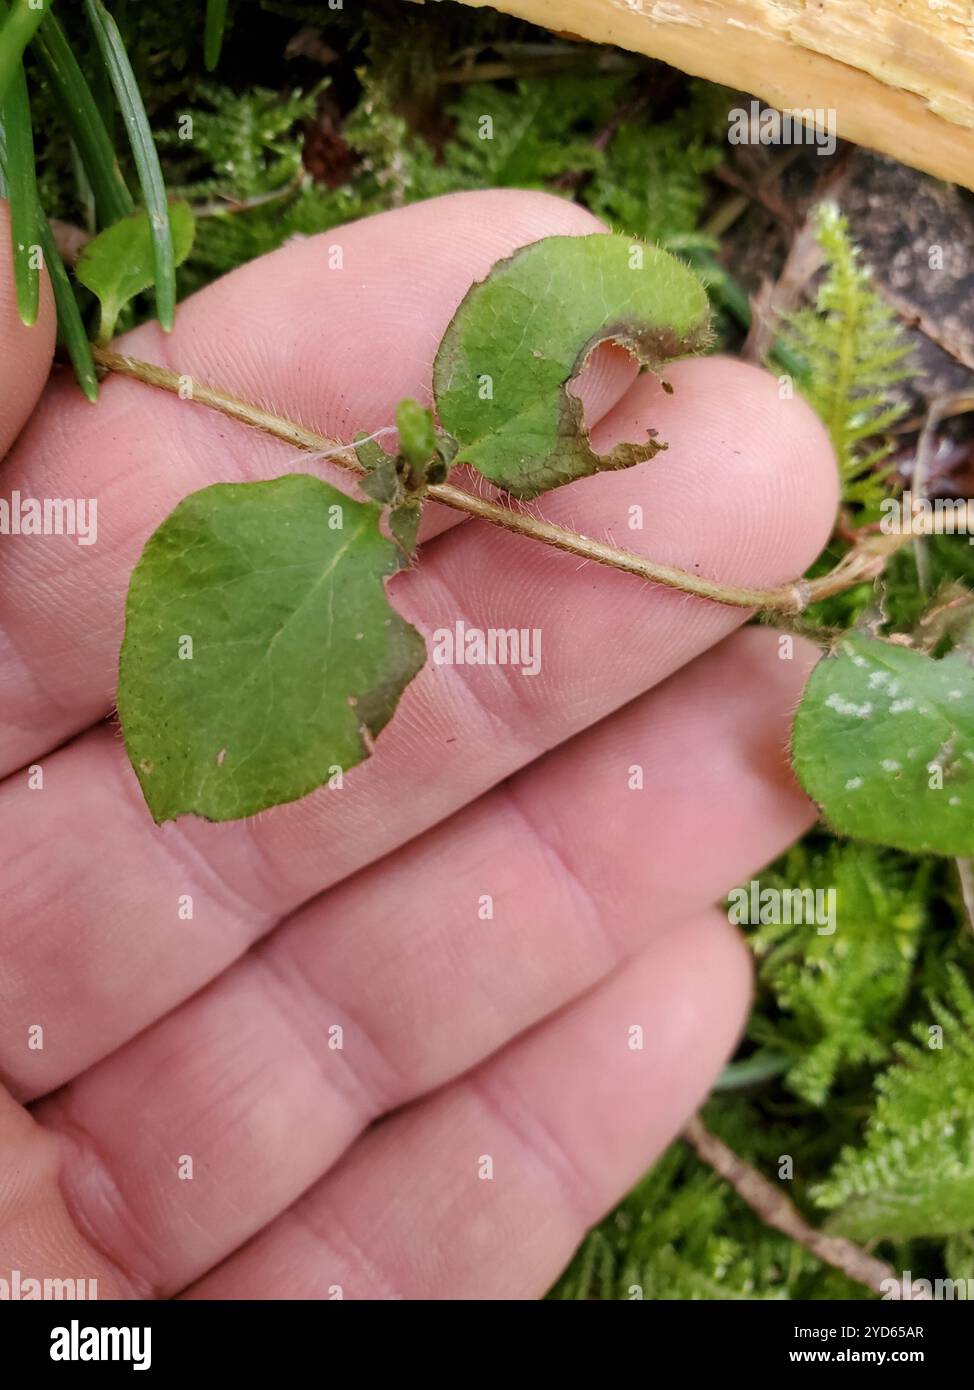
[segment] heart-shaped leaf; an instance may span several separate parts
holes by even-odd
[[[568,388],[597,344],[608,341],[622,344],[647,368],[655,370],[670,359],[702,350],[710,338],[707,294],[692,272],[671,254],[619,234],[596,234],[584,237],[552,237],[525,247],[495,265],[485,280],[474,285],[463,299],[441,342],[434,365],[434,392],[442,426],[460,442],[456,463],[470,463],[485,476],[514,495],[525,498],[599,470],[627,467],[651,457],[662,445],[654,438],[618,445],[602,456],[593,451],[585,428],[581,402]]]
[[[87,243],[75,267],[76,278],[98,297],[101,309],[98,342],[103,345],[112,338],[120,311],[136,295],[150,288],[155,282],[154,248],[149,213],[143,207],[112,224]],[[175,265],[181,264],[189,254],[194,240],[195,224],[191,210],[185,202],[175,202],[168,205]]]
[[[967,654],[959,649],[938,661],[900,644],[849,632],[813,671],[794,721],[793,764],[804,789],[821,807],[829,824],[837,831],[869,841],[913,851],[965,857],[974,855],[974,669]]]
[[[127,751],[157,823],[191,811],[215,822],[242,817],[303,796],[370,755],[373,740],[393,714],[401,692],[425,662],[424,639],[388,605],[384,580],[400,567],[399,551],[379,532],[380,507],[352,500],[318,478],[293,474],[267,482],[215,485],[186,496],[149,539],[130,582],[117,699]]]

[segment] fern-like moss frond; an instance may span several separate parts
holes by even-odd
[[[827,1180],[815,1190],[817,1204],[834,1211],[829,1227],[858,1241],[958,1235],[974,1230],[974,992],[957,967],[950,970],[947,1002],[930,1001],[933,1023],[914,1027],[915,1042],[898,1047],[899,1060],[877,1080],[878,1099],[861,1148],[845,1148]]]
[[[838,1075],[848,1068],[887,1061],[895,1038],[895,1022],[911,982],[913,963],[926,915],[926,877],[901,857],[866,845],[832,843],[820,852],[802,844],[789,852],[773,872],[761,876],[761,889],[812,891],[821,901],[834,903],[834,931],[820,931],[816,924],[769,924],[758,927],[749,940],[760,962],[760,980],[771,988],[780,1012],[774,1021],[759,1013],[751,1032],[755,1039],[772,1051],[789,1053],[794,1059],[785,1080],[790,1089],[816,1107],[824,1104]]]
[[[814,307],[805,307],[785,317],[780,340],[807,365],[807,375],[799,385],[826,425],[837,456],[846,500],[872,506],[884,495],[879,468],[890,449],[884,435],[904,413],[907,405],[895,396],[893,388],[911,375],[909,343],[893,312],[873,288],[871,276],[849,234],[847,220],[833,203],[822,203],[816,212],[816,231],[826,265]]]

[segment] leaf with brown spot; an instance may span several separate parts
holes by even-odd
[[[528,246],[496,264],[486,279],[472,287],[461,303],[440,344],[434,367],[434,395],[443,427],[460,442],[455,463],[469,463],[496,484],[518,497],[531,498],[550,488],[602,470],[624,468],[651,458],[664,445],[651,434],[644,440],[621,443],[602,456],[593,450],[584,421],[581,400],[568,388],[599,343],[622,344],[642,366],[654,371],[670,360],[703,350],[711,339],[706,291],[690,270],[669,253],[626,236],[595,234],[584,237],[552,237]]]

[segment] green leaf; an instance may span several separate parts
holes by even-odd
[[[391,462],[395,473],[394,457],[386,453],[374,439],[363,431],[358,431],[353,440],[353,446],[357,459],[364,470],[373,471]]]
[[[72,285],[59,253],[46,216],[37,208],[38,232],[44,263],[48,269],[57,311],[57,327],[58,341],[65,346],[74,367],[77,379],[84,393],[91,402],[97,401],[98,383],[90,346]],[[3,125],[0,121],[0,197],[6,197],[10,194],[7,179],[7,149]]]
[[[207,71],[211,72],[216,68],[222,47],[227,21],[228,0],[207,0],[204,37],[204,60]]]
[[[391,509],[389,513],[389,525],[390,533],[401,551],[405,565],[411,564],[415,558],[417,547],[418,534],[422,513],[422,505],[417,501],[409,501]]]
[[[425,662],[423,638],[389,607],[383,581],[400,566],[396,547],[379,531],[380,507],[354,501],[322,481],[307,475],[289,475],[269,482],[217,484],[185,497],[150,538],[130,582],[117,700],[127,751],[157,823],[191,811],[215,822],[239,818],[303,796],[370,755],[373,740],[392,716],[403,689]]]
[[[175,305],[175,264],[173,239],[168,216],[164,179],[140,92],[117,25],[100,0],[85,0],[85,7],[91,27],[109,75],[117,103],[123,116],[137,170],[151,229],[158,322],[168,332],[173,324]]]
[[[62,28],[53,11],[48,9],[45,20],[34,40],[33,48],[43,65],[60,113],[66,121],[94,195],[100,225],[108,225],[133,211],[133,201],[121,174],[109,134],[91,91]]]
[[[974,668],[960,649],[938,661],[902,645],[849,632],[813,671],[794,722],[793,764],[804,789],[821,807],[830,825],[841,833],[911,851],[966,857],[974,854]]]
[[[155,266],[150,218],[146,209],[141,208],[104,230],[84,247],[75,269],[77,279],[98,297],[102,309],[97,342],[106,345],[113,335],[120,310],[135,296],[154,284]],[[169,205],[168,212],[171,225],[175,265],[186,259],[192,246],[195,227],[192,212],[187,204],[179,202]]]
[[[442,425],[460,442],[456,463],[470,463],[493,482],[523,499],[602,469],[624,468],[650,458],[663,446],[650,434],[645,441],[618,444],[606,456],[595,453],[587,437],[580,400],[567,388],[599,342],[621,343],[645,366],[655,371],[669,359],[702,350],[710,338],[707,294],[690,270],[668,253],[625,236],[596,234],[585,237],[552,237],[525,247],[495,265],[485,281],[475,284],[462,301],[441,342],[434,366],[434,392]]]
[[[385,454],[381,449],[377,449],[378,457],[369,465],[370,471],[358,480],[359,486],[364,494],[382,506],[397,506],[405,500],[406,494],[400,472],[398,456]],[[373,444],[356,447],[356,453],[360,460],[366,456],[366,449],[377,447]]]
[[[432,412],[421,406],[414,399],[406,398],[399,403],[396,412],[396,424],[398,432],[400,452],[413,469],[422,470],[429,461],[435,449],[435,435]]]
[[[41,213],[37,190],[30,107],[27,86],[22,66],[18,62],[0,109],[0,125],[3,134],[2,147],[10,209],[10,220],[15,288],[19,316],[25,325],[31,326],[36,322],[39,306],[40,266],[39,258]]]
[[[75,294],[46,217],[42,215],[40,229],[41,244],[53,291],[57,312],[57,325],[58,341],[66,348],[74,369],[77,380],[88,400],[94,403],[98,397],[98,382],[91,349]]]
[[[45,15],[46,6],[34,7],[28,4],[28,0],[15,0],[9,11],[6,6],[0,7],[0,97],[1,105],[15,80],[23,53]]]

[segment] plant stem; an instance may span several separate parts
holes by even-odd
[[[653,583],[717,601],[726,605],[748,608],[764,608],[797,614],[808,604],[805,581],[800,580],[769,590],[753,589],[724,584],[652,561],[642,556],[585,536],[547,521],[474,496],[450,484],[442,484],[428,488],[429,497],[515,533],[537,540],[559,550],[629,573]]]
[[[300,169],[284,185],[271,191],[244,198],[221,197],[212,199],[206,203],[191,205],[191,210],[195,219],[232,215],[253,210],[289,196],[300,188],[305,176],[305,171]],[[171,190],[172,195],[176,196],[175,191]]]
[[[962,900],[969,928],[974,933],[974,860],[967,858],[956,858],[955,863],[958,873],[961,890]]]
[[[700,1158],[727,1182],[763,1223],[781,1232],[807,1249],[820,1260],[877,1293],[887,1293],[891,1282],[901,1285],[901,1298],[923,1301],[930,1295],[912,1293],[891,1267],[847,1239],[828,1235],[810,1225],[790,1199],[753,1166],[745,1161],[705,1127],[697,1115],[685,1128],[684,1137]]]
[[[363,472],[352,450],[301,426],[270,414],[221,390],[211,387],[188,376],[96,346],[92,351],[96,362],[111,371],[168,391],[212,408],[229,417],[297,447],[315,453],[331,452],[341,450],[344,456],[335,458],[342,466]]]
[[[908,534],[869,536],[852,549],[830,573],[813,580],[797,579],[771,589],[756,589],[724,584],[656,562],[499,503],[475,496],[449,483],[430,485],[424,495],[453,509],[584,559],[635,575],[647,581],[727,605],[797,615],[814,602],[877,576],[883,569],[887,555],[913,538]],[[203,404],[237,421],[301,449],[323,456],[356,473],[365,472],[350,445],[343,445],[188,376],[99,347],[93,349],[94,360],[104,368]]]

